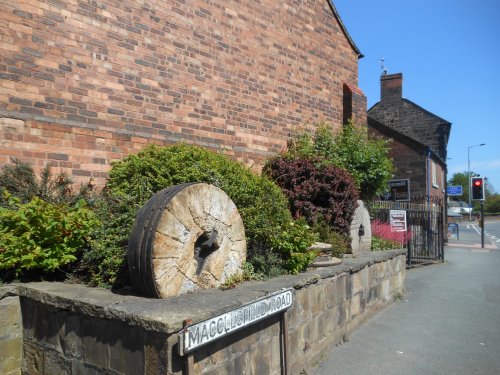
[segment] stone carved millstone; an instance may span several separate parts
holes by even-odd
[[[142,295],[159,298],[182,294],[198,289],[218,287],[230,276],[241,271],[242,264],[246,258],[246,241],[243,223],[235,205],[225,192],[215,186],[204,183],[189,183],[169,187],[155,194],[142,208],[137,215],[129,241],[127,258],[129,267],[130,279],[135,290]]]
[[[365,254],[371,251],[371,225],[369,213],[363,201],[357,200],[358,206],[355,211],[352,219],[350,228],[351,242],[352,253],[356,256]]]

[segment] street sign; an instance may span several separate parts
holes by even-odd
[[[447,195],[450,196],[462,196],[463,194],[463,187],[461,186],[448,186],[447,189]]]
[[[397,180],[390,180],[388,183],[388,191],[381,195],[380,199],[384,201],[410,201],[410,179],[399,179]]]
[[[183,355],[192,351],[202,346],[234,332],[240,329],[258,322],[275,314],[286,310],[292,306],[293,300],[293,289],[290,288],[261,298],[253,302],[246,304],[227,312],[213,317],[201,322],[187,326],[180,333],[179,354]]]

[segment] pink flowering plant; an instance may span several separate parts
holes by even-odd
[[[383,222],[379,220],[375,220],[371,222],[372,236],[372,251],[376,251],[400,248],[405,247],[411,238],[411,230],[409,229],[406,231],[392,231],[390,224]]]

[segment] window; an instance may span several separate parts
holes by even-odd
[[[444,169],[441,169],[441,180],[442,188],[442,192],[445,193],[445,182],[446,182],[445,178]]]
[[[434,188],[438,188],[439,186],[437,180],[436,164],[433,160],[431,166],[432,185]]]

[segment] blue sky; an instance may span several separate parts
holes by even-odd
[[[483,143],[487,145],[470,149],[471,170],[487,178],[496,191],[500,193],[500,0],[333,0],[336,7],[350,35],[365,57],[359,61],[359,86],[367,96],[369,108],[380,100],[380,59],[384,58],[388,73],[403,73],[403,96],[453,124],[448,146],[448,177],[457,172],[467,171],[468,147]]]

